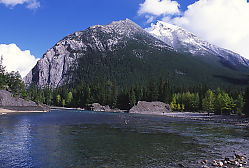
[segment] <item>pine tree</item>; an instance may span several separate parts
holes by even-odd
[[[218,93],[217,98],[216,96],[215,107],[215,113],[217,114],[221,114],[222,113],[222,109],[224,105],[224,103],[222,93]]]
[[[68,92],[66,99],[66,102],[67,106],[70,106],[72,102],[73,96],[72,92]]]
[[[245,104],[244,101],[243,96],[240,94],[239,94],[235,102],[236,104],[236,110],[237,114],[241,114],[243,110],[244,104]]]
[[[204,110],[208,112],[208,113],[213,112],[214,112],[214,108],[215,96],[212,90],[210,88],[206,93],[202,103],[203,109]]]
[[[153,80],[150,82],[149,89],[149,101],[157,101],[159,96],[158,89],[158,87],[156,85],[155,80]]]
[[[164,97],[164,82],[161,76],[159,80],[158,94],[158,100],[162,102],[165,100]]]
[[[232,109],[233,105],[233,101],[232,100],[227,93],[223,93],[223,102],[221,112],[222,110],[222,114],[227,114],[225,115],[231,114]]]
[[[57,105],[60,105],[61,101],[61,96],[59,95],[56,96],[56,101]]]
[[[199,110],[199,106],[200,102],[198,101],[200,101],[199,94],[197,93],[195,94],[193,94],[192,103],[192,107],[193,111],[198,111]]]
[[[112,105],[112,107],[116,107],[117,106],[117,102],[118,92],[116,84],[114,83],[112,87],[112,92],[111,96],[112,100],[111,99]]]
[[[65,98],[64,100],[63,98],[61,103],[63,107],[64,107],[66,103]]]
[[[130,107],[133,107],[136,103],[136,98],[135,93],[133,89],[131,89],[129,96],[129,103]]]
[[[170,104],[171,109],[175,111],[176,110],[178,110],[177,106],[176,95],[177,94],[174,94],[172,100],[172,102]]]
[[[244,98],[245,103],[244,106],[243,113],[247,116],[249,116],[249,86],[246,90]]]

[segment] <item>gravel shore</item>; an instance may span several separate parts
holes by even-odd
[[[34,106],[36,107],[31,106],[29,107],[0,107],[0,115],[4,115],[12,113],[34,113],[49,112],[49,108],[44,107],[40,106]]]

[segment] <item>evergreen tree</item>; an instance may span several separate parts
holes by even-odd
[[[240,94],[239,94],[235,102],[236,104],[236,110],[238,114],[241,114],[243,112],[244,104],[245,104],[244,101],[243,96]]]
[[[215,96],[212,90],[210,88],[206,93],[202,103],[203,110],[207,111],[209,113],[214,111],[214,106]]]
[[[56,104],[60,106],[61,102],[61,96],[58,94],[56,97]]]
[[[178,106],[177,105],[176,96],[177,98],[176,94],[174,94],[172,100],[172,102],[170,104],[171,109],[175,111],[179,109],[177,108]]]
[[[140,85],[137,84],[134,91],[135,91],[136,99],[137,101],[141,101],[143,99],[144,95],[142,94],[144,94],[143,89]]]
[[[61,103],[63,107],[64,107],[66,103],[65,99],[62,99]]]
[[[2,64],[0,64],[0,89],[6,89],[8,86],[6,78],[7,78],[6,74],[5,67],[2,66]]]
[[[131,89],[129,96],[129,103],[130,107],[132,107],[136,104],[136,100],[135,93],[133,89]]]
[[[159,94],[158,91],[158,86],[157,88],[156,83],[154,79],[150,82],[149,89],[149,101],[157,101],[158,99]]]
[[[227,114],[225,115],[231,114],[231,113],[233,106],[233,101],[229,96],[227,93],[223,93],[222,100],[223,98],[222,102],[223,102],[221,110],[222,113],[220,114]]]
[[[164,90],[164,82],[161,76],[159,80],[158,94],[158,100],[162,102],[165,100],[164,97],[165,96],[164,93],[165,95]]]
[[[249,86],[246,90],[244,98],[245,103],[244,106],[243,113],[247,116],[249,116]]]
[[[113,84],[112,88],[112,92],[111,96],[112,100],[111,99],[112,105],[112,107],[116,107],[117,106],[117,102],[118,92],[116,84]]]
[[[162,92],[161,90],[162,94],[162,101],[166,103],[169,103],[172,97],[172,95],[170,91],[169,82],[167,79],[165,83],[164,84]]]
[[[196,111],[200,110],[199,107],[200,102],[198,101],[200,101],[199,94],[197,93],[195,94],[193,94],[192,101],[192,110],[196,112]]]
[[[70,106],[72,102],[73,98],[73,96],[72,92],[68,92],[66,99],[66,102],[67,106]]]

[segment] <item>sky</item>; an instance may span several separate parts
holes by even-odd
[[[148,28],[153,23],[160,20],[180,26],[206,40],[221,47],[234,51],[249,59],[249,4],[247,0],[104,0],[72,0],[74,1],[63,0],[0,0],[0,54],[3,58],[3,63],[8,71],[19,71],[23,77],[29,72],[46,51],[52,47],[60,40],[67,35],[87,28],[94,25],[105,25],[118,20],[129,18],[144,28]]]

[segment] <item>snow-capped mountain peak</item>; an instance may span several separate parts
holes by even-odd
[[[184,53],[189,53],[193,55],[194,56],[214,56],[219,58],[221,62],[225,62],[230,64],[231,65],[240,65],[249,66],[249,60],[243,57],[238,54],[233,52],[226,49],[221,48],[211,44],[201,39],[192,33],[182,28],[162,21],[158,21],[156,24],[152,24],[150,28],[144,29],[155,37],[161,40],[175,49],[176,51]]]
[[[160,35],[161,35],[168,31],[172,31],[170,32],[175,31],[181,29],[180,27],[174,25],[161,21],[157,21],[157,23],[155,24],[152,23],[151,26],[151,28],[146,29],[149,30],[153,30],[155,34]]]

